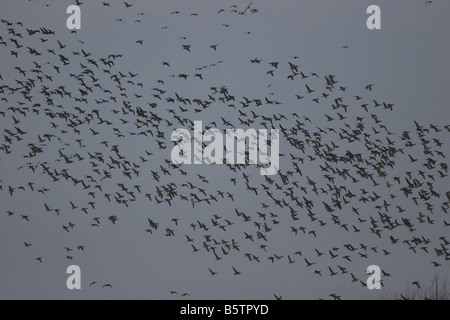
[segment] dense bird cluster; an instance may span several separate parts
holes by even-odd
[[[162,207],[183,206],[183,211],[168,218],[147,212],[136,231],[146,232],[149,236],[180,237],[186,241],[185,250],[210,257],[211,265],[203,268],[213,277],[220,272],[235,276],[245,276],[238,266],[244,259],[256,264],[288,264],[310,269],[313,277],[343,277],[359,286],[366,286],[364,275],[352,269],[352,262],[391,254],[395,250],[404,250],[428,260],[433,267],[447,266],[450,259],[450,244],[445,235],[450,225],[447,215],[450,204],[450,191],[442,188],[448,187],[448,148],[443,141],[449,138],[450,127],[414,122],[409,128],[389,127],[385,120],[399,106],[375,96],[376,84],[368,83],[353,89],[341,82],[337,75],[315,73],[302,65],[300,57],[290,56],[272,60],[255,57],[238,57],[250,72],[269,84],[257,95],[243,94],[231,84],[207,80],[220,68],[232,67],[221,55],[221,45],[217,38],[201,48],[189,43],[186,37],[180,38],[179,54],[188,55],[210,52],[216,55],[215,63],[187,66],[175,61],[160,61],[166,71],[148,83],[147,76],[126,68],[127,53],[114,52],[102,57],[78,39],[68,43],[59,39],[57,31],[44,27],[33,29],[24,23],[1,19],[0,52],[21,62],[2,70],[0,77],[0,120],[3,137],[0,147],[0,172],[15,170],[22,177],[29,177],[28,181],[1,176],[0,192],[15,200],[31,197],[39,204],[33,213],[23,213],[19,204],[3,213],[10,219],[32,224],[43,215],[61,219],[60,229],[53,232],[82,233],[85,228],[102,228],[106,223],[118,228],[137,205],[143,203],[154,212]],[[243,127],[280,129],[280,169],[277,175],[260,177],[255,168],[242,165],[226,165],[221,173],[227,180],[218,182],[212,172],[197,166],[174,165],[170,159],[170,133],[178,127],[193,129],[193,121],[204,119],[204,130]],[[218,10],[217,15],[235,14],[246,17],[260,12],[251,4],[243,7],[233,6]],[[61,247],[61,254],[71,261],[76,260],[72,252],[82,253],[90,247],[80,239],[70,247]],[[71,185],[74,193],[84,195],[55,200],[50,194],[63,185]],[[221,259],[234,261],[232,269],[218,271]],[[193,95],[182,82],[192,82],[202,93]],[[98,209],[107,204],[121,208],[113,214]],[[200,13],[172,11],[169,16],[186,14],[195,19]],[[35,261],[46,264],[46,257],[37,251]],[[143,50],[145,39],[136,39],[136,50]],[[277,94],[282,87],[290,88],[290,96]],[[137,12],[135,24],[146,18],[144,12]],[[73,223],[73,215],[82,216],[83,225]],[[271,245],[281,235],[286,246]],[[124,10],[134,10],[135,5],[123,2]],[[24,239],[25,250],[33,250],[33,244]],[[301,246],[306,238],[318,246]],[[5,167],[9,159],[14,159],[15,168]],[[105,8],[122,4],[102,2]],[[382,270],[385,279],[391,276],[388,270]],[[340,295],[331,292],[330,298],[339,299]],[[232,30],[233,26],[223,24],[224,28]],[[171,27],[163,26],[160,33]]]

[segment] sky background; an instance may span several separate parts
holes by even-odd
[[[314,195],[307,183],[306,175],[325,188],[327,182],[317,162],[311,161],[281,138],[281,171],[293,170],[289,153],[307,158],[301,167],[305,175],[289,178],[308,188],[308,197],[316,203],[313,212],[328,225],[322,227],[310,221],[304,208],[298,208],[299,222],[290,221],[289,208],[280,209],[263,191],[264,178],[253,165],[235,173],[225,166],[182,166],[188,175],[183,177],[177,169],[155,182],[150,171],[160,171],[171,151],[170,133],[180,126],[171,116],[170,110],[193,121],[216,122],[219,129],[226,129],[221,116],[241,129],[238,110],[243,97],[275,100],[283,103],[250,109],[268,117],[281,113],[289,118],[276,123],[288,128],[295,126],[294,112],[311,119],[311,123],[300,119],[310,133],[320,128],[342,129],[346,123],[354,127],[358,116],[364,116],[367,132],[373,134],[371,114],[376,114],[393,135],[389,136],[398,148],[405,147],[401,137],[403,131],[409,131],[415,146],[395,156],[396,166],[386,174],[392,184],[395,176],[405,177],[405,172],[422,170],[425,159],[414,121],[427,128],[432,124],[442,129],[439,133],[431,129],[426,139],[447,157],[434,156],[439,162],[447,162],[449,131],[442,128],[449,124],[450,46],[448,40],[450,2],[444,0],[422,1],[254,1],[250,7],[258,12],[241,15],[231,10],[243,11],[251,1],[128,1],[133,6],[127,9],[122,2],[112,0],[107,8],[98,1],[86,1],[81,6],[81,29],[74,34],[66,28],[66,8],[72,1],[6,0],[0,3],[0,18],[17,24],[11,26],[24,37],[14,37],[24,46],[16,50],[5,23],[1,24],[1,35],[8,46],[0,45],[2,85],[16,86],[21,74],[14,67],[19,66],[31,75],[35,60],[54,78],[51,87],[63,86],[79,98],[78,84],[70,74],[81,74],[80,62],[92,69],[101,86],[112,93],[104,94],[97,90],[88,95],[89,104],[79,103],[70,98],[55,99],[55,104],[74,114],[79,106],[89,113],[96,109],[114,125],[83,125],[79,137],[71,131],[46,143],[45,152],[30,162],[45,163],[58,171],[69,167],[72,175],[82,178],[92,174],[88,153],[102,152],[107,160],[112,145],[120,145],[120,154],[136,164],[143,155],[148,161],[140,164],[141,175],[131,181],[115,170],[112,179],[103,182],[103,193],[97,189],[94,201],[81,187],[63,179],[55,184],[48,175],[17,168],[26,165],[27,144],[48,133],[57,134],[64,126],[63,120],[28,114],[26,118],[7,109],[25,100],[19,93],[1,95],[1,111],[7,111],[6,117],[0,116],[0,128],[15,131],[12,116],[21,121],[18,126],[28,133],[12,147],[9,156],[0,150],[0,287],[0,299],[186,299],[179,294],[189,293],[191,299],[273,299],[275,294],[286,299],[327,299],[332,292],[348,299],[376,299],[390,292],[401,293],[416,280],[425,285],[436,275],[448,277],[448,262],[434,251],[444,243],[439,238],[449,234],[444,222],[450,219],[441,209],[448,193],[449,177],[440,178],[435,168],[434,188],[442,197],[432,199],[434,224],[418,223],[418,212],[427,213],[423,202],[418,206],[404,197],[398,184],[392,193],[399,196],[391,202],[383,178],[378,188],[365,180],[353,186],[350,181],[339,180],[337,184],[348,186],[358,196],[342,209],[334,211],[351,229],[353,225],[362,228],[360,233],[348,232],[332,222],[321,201],[331,204],[330,195]],[[214,202],[197,204],[194,209],[190,203],[179,199],[159,205],[141,195],[128,207],[107,201],[102,194],[120,192],[116,184],[124,183],[131,189],[135,185],[154,195],[156,187],[170,182],[178,186],[181,194],[189,195],[189,189],[181,186],[189,181],[216,197],[218,190],[235,194],[234,202],[227,198]],[[415,255],[402,241],[413,236],[404,226],[384,232],[381,239],[371,233],[368,224],[359,225],[351,207],[358,207],[362,219],[378,218],[376,206],[384,200],[392,203],[389,213],[395,219],[410,218],[417,230],[413,235],[430,239],[429,254],[418,248]],[[159,150],[154,138],[127,134],[137,132],[132,115],[114,115],[110,110],[123,108],[122,99],[173,122],[175,126],[161,125],[167,149]],[[236,98],[236,110],[218,102],[200,113],[194,113],[194,104],[182,115],[178,106],[153,96],[155,87],[168,91],[163,96],[207,100],[212,88],[223,86]],[[128,98],[124,98],[99,61],[99,69],[71,53],[83,50],[95,59],[121,53],[110,72],[139,74],[132,80],[128,74],[123,83]],[[261,250],[253,222],[260,221],[261,203],[271,204],[268,211],[278,215],[279,224],[268,235],[268,253]],[[350,272],[365,282],[365,269],[372,264],[378,265],[393,277],[383,277],[384,288],[376,292],[351,282]],[[241,251],[233,250],[219,261],[201,247],[206,233],[218,241],[236,239]],[[316,105],[305,91],[305,83],[323,93],[326,75],[336,75],[336,91]],[[214,213],[234,223],[227,232],[211,226],[208,232],[191,230],[190,224],[200,221],[210,225]],[[82,290],[72,292],[66,288],[66,269],[71,263],[81,267]],[[363,143],[346,144],[331,132],[322,140],[337,143],[340,155],[346,151],[367,153]],[[381,7],[381,30],[368,30],[366,8],[373,3]],[[339,95],[349,106],[346,120],[328,122],[325,114],[338,118],[331,105]],[[350,253],[343,246],[350,243],[356,248],[360,243],[380,249],[365,259],[357,257],[360,250]],[[358,201],[361,188],[381,195],[379,202],[365,205]],[[67,166],[57,157],[61,147],[68,156],[77,153],[88,159]],[[26,186],[31,180],[37,189],[48,188],[46,194],[17,190],[12,198],[7,187]],[[296,63],[309,79],[289,81],[289,62]],[[61,64],[59,57],[48,52],[50,48],[68,57],[71,63],[58,74],[51,66]],[[310,235],[294,235],[289,229],[294,225],[317,231],[317,239]],[[55,31],[55,36],[29,35],[25,28],[38,29],[42,27]],[[246,189],[242,174],[250,175],[250,185],[260,187],[258,196]],[[31,105],[39,102],[46,109],[46,101],[37,85]],[[372,100],[394,104],[393,112],[374,107]],[[347,267],[348,274],[329,277],[328,266],[339,272],[338,265]],[[147,218],[159,222],[160,228],[149,235]],[[366,114],[354,95],[362,96],[371,109]],[[44,203],[62,210],[61,215],[45,212]],[[87,215],[80,211],[91,200],[97,204]],[[250,224],[236,216],[235,209],[252,217]],[[98,104],[94,100],[116,96],[118,101]],[[339,258],[331,259],[328,250],[339,246]],[[37,57],[28,54],[27,47],[35,48],[43,54]],[[186,235],[194,239],[199,252],[194,253]],[[273,264],[267,257],[274,254],[285,257]],[[126,135],[122,139],[114,135],[112,127],[118,128]],[[261,263],[249,260],[244,253],[260,256]],[[68,233],[61,228],[70,222],[77,226]],[[101,217],[100,227],[92,227],[93,217]],[[175,230],[175,237],[165,236],[166,227]],[[395,245],[391,245],[390,234],[401,240]],[[107,218],[116,215],[120,220],[114,225]],[[254,235],[255,241],[246,240],[244,232]],[[433,137],[443,143],[441,149],[434,145]],[[280,62],[276,71],[268,63],[273,61]],[[75,139],[82,139],[86,148],[80,148]],[[204,175],[209,183],[203,183],[196,174]],[[317,264],[307,268],[304,258]],[[189,74],[188,80],[179,79],[178,74]],[[9,54],[12,49],[20,52],[17,58]],[[29,215],[30,222],[20,219],[20,215]],[[249,63],[254,58],[263,60],[260,64]],[[420,160],[411,164],[408,154]],[[294,193],[302,198],[304,193],[297,188]],[[407,211],[397,214],[397,204]],[[297,262],[288,265],[288,254]],[[191,52],[182,49],[185,44],[191,45]],[[101,133],[93,137],[89,127]],[[351,262],[341,258],[347,254],[352,256]],[[80,206],[71,211],[70,201]],[[372,92],[365,89],[366,84],[373,84]],[[58,131],[51,127],[51,122],[59,124]],[[439,261],[440,267],[434,268],[431,261]],[[192,76],[201,72],[203,81]],[[150,111],[148,103],[159,103]],[[179,226],[175,225],[171,218],[179,218]],[[317,258],[315,248],[325,254]],[[232,266],[242,274],[235,277]],[[381,248],[392,253],[384,257]],[[67,47],[59,50],[58,40]],[[109,140],[109,149],[100,144]],[[257,120],[252,128],[262,128]],[[284,193],[274,191],[280,200]],[[76,250],[79,245],[85,246],[85,251]],[[267,75],[268,70],[274,70],[275,76]],[[297,93],[307,98],[296,100]],[[229,181],[237,178],[237,187]],[[218,273],[212,277],[208,268]],[[339,93],[338,86],[348,87]],[[301,250],[302,257],[292,254]],[[130,120],[125,125],[119,118]],[[146,150],[154,154],[146,158]],[[33,244],[25,249],[24,242]],[[113,288],[101,288],[110,283]],[[67,254],[65,247],[74,249]]]

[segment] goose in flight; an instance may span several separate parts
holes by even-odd
[[[295,263],[296,262],[292,260],[289,254],[288,256],[288,263],[291,264]]]
[[[307,89],[307,93],[309,94],[315,92],[315,90],[312,90],[306,83],[305,85]]]
[[[307,267],[309,267],[317,263],[313,263],[309,262],[306,258],[304,259],[307,265]]]
[[[333,298],[335,300],[341,300],[342,297],[337,295],[333,293],[333,294],[328,295]]]
[[[211,268],[208,269],[212,276],[216,275],[218,273],[213,271],[210,269]]]
[[[60,49],[62,49],[66,48],[67,45],[63,45],[58,39],[57,41],[59,45]]]
[[[50,212],[54,210],[52,209],[50,209],[48,205],[45,203],[44,202],[45,210],[46,212]]]
[[[108,219],[114,224],[117,224],[115,223],[119,220],[118,219],[117,217],[113,215],[114,216],[110,216]]]

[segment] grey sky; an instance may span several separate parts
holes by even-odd
[[[4,22],[1,25],[1,35],[8,46],[1,45],[0,85],[17,86],[16,79],[24,79],[15,67],[20,66],[30,78],[36,60],[53,80],[42,84],[36,81],[31,104],[18,93],[1,95],[0,128],[15,132],[15,125],[27,132],[22,141],[15,142],[9,155],[0,150],[0,298],[112,299],[180,299],[179,294],[189,293],[192,299],[274,299],[274,293],[288,299],[328,298],[334,292],[344,298],[379,298],[383,293],[401,292],[415,280],[425,285],[436,273],[448,278],[448,262],[444,256],[435,256],[443,241],[438,238],[448,235],[450,218],[441,210],[448,191],[448,177],[439,178],[439,163],[447,163],[449,126],[448,94],[450,68],[447,30],[450,3],[444,0],[423,1],[256,1],[250,7],[258,12],[238,15],[251,1],[127,1],[134,6],[125,8],[123,1],[110,1],[111,7],[103,7],[100,1],[87,1],[82,6],[82,28],[75,35],[66,28],[66,10],[71,1],[6,1],[0,3],[0,18],[24,25],[12,26],[23,38],[10,36]],[[228,128],[222,123],[221,116],[240,128],[240,111],[268,117],[283,114],[287,120],[274,121],[275,127],[295,128],[295,112],[310,135],[319,128],[337,130],[322,136],[323,144],[333,142],[340,147],[333,152],[343,156],[347,150],[369,157],[363,141],[350,144],[339,139],[339,129],[356,128],[356,117],[364,117],[365,130],[379,146],[387,146],[386,131],[373,122],[374,113],[392,134],[388,138],[405,151],[394,156],[395,169],[386,169],[387,179],[377,178],[378,186],[361,178],[351,165],[342,163],[334,165],[341,170],[347,167],[361,181],[355,184],[336,175],[336,185],[345,186],[357,196],[332,213],[348,225],[349,232],[333,222],[322,201],[332,204],[332,194],[314,194],[306,175],[326,189],[329,182],[319,166],[325,164],[320,158],[312,162],[307,155],[315,156],[311,147],[305,155],[281,138],[281,173],[295,172],[289,153],[305,158],[304,165],[299,162],[303,175],[288,178],[307,188],[308,194],[294,187],[294,195],[314,201],[312,212],[327,225],[311,222],[306,208],[297,207],[275,184],[269,187],[277,199],[284,199],[297,210],[299,221],[291,221],[290,208],[276,206],[260,184],[269,185],[253,165],[232,173],[227,166],[181,166],[188,173],[184,177],[177,168],[165,176],[159,166],[166,168],[165,159],[170,159],[170,132],[182,126],[173,118],[170,108],[176,115],[206,124],[216,122],[219,130]],[[43,110],[48,106],[41,92],[41,84],[53,88],[63,85],[73,98],[53,96],[55,104],[63,108],[50,107],[55,113],[64,110],[83,119],[95,109],[100,111],[102,119],[111,121],[114,125],[99,125],[97,119],[80,126],[81,135],[75,135],[62,119],[50,119]],[[124,99],[134,110],[138,106],[174,123],[170,127],[164,120],[160,127],[165,137],[129,135],[152,128],[135,128],[136,115],[110,112],[122,109]],[[204,195],[185,186],[188,181],[218,198],[219,202],[197,203],[194,209],[185,199],[157,205],[155,198],[157,186],[176,184],[180,195]],[[406,186],[405,172],[412,171],[415,179],[432,183],[440,196],[427,201],[434,205],[433,214],[427,211],[426,200],[416,206],[399,188]],[[391,204],[388,215],[400,222],[407,217],[415,226],[412,234],[403,225],[392,230],[383,228],[381,240],[370,231],[370,217],[380,219],[375,206],[383,206],[383,199]],[[207,100],[212,88],[226,86],[236,100],[223,103],[217,100],[201,113],[194,112],[196,104],[170,103],[164,99],[177,94],[184,98]],[[80,85],[70,74],[81,74],[80,62],[93,71],[104,91],[96,90],[87,96],[88,104],[78,102]],[[351,281],[350,272],[365,283],[367,266],[374,263],[393,276],[383,278],[384,290],[373,292]],[[108,169],[112,145],[119,145],[120,155],[139,165],[140,175],[131,180],[117,170]],[[25,167],[27,162],[43,163],[57,171],[66,170],[92,187],[86,191],[63,178],[55,184],[40,166],[35,173]],[[217,261],[202,246],[207,234],[218,241],[234,239],[240,246]],[[414,121],[430,131],[424,136],[433,150],[442,151],[445,159],[435,152],[436,168],[427,172],[423,164],[429,156],[424,154]],[[259,247],[265,242],[257,237],[255,222],[263,223],[257,212],[278,214],[273,230],[267,233],[267,253]],[[142,185],[142,195],[135,188],[136,202],[129,202],[129,208],[106,200],[104,194],[124,193],[116,184],[124,183],[129,190]],[[66,287],[66,267],[74,263],[82,268],[82,291],[70,291]],[[87,153],[103,152],[106,164],[97,161],[101,172],[105,169],[112,173],[112,179],[98,182]],[[36,144],[47,132],[61,137],[45,143],[45,153],[26,160],[23,155],[29,153],[28,142]],[[366,8],[375,3],[381,7],[381,30],[366,29]],[[102,69],[109,69],[98,60],[111,54],[123,54],[115,60],[110,73],[126,75],[120,88]],[[243,98],[279,101],[281,105],[241,108]],[[42,110],[39,116],[30,112],[26,117],[7,109],[40,103]],[[402,241],[415,236],[430,239],[430,243],[417,245],[415,255]],[[338,82],[327,100],[319,95],[326,90],[325,76],[335,75]],[[382,197],[372,204],[358,201],[362,189]],[[291,73],[288,61],[309,77],[292,81],[286,77]],[[220,225],[227,219],[233,223],[226,232],[212,225],[213,214],[221,216]],[[38,29],[44,27],[57,33],[48,37],[40,34],[29,36],[25,28]],[[65,148],[62,152],[73,157],[77,153],[86,160],[66,164],[57,149]],[[100,64],[98,69],[81,56],[72,55],[82,49]],[[342,97],[349,111],[331,109],[335,98]],[[374,107],[372,100],[394,104],[393,112]],[[299,231],[296,237],[290,227],[305,227],[307,231],[317,231],[317,238]],[[246,189],[243,173],[250,176],[250,186],[258,187],[258,196]],[[411,141],[417,145],[409,148],[401,138],[403,131],[410,131]],[[209,231],[195,231],[189,226],[199,221],[208,225]],[[157,231],[146,233],[149,218],[160,224]],[[434,220],[434,225],[417,221],[419,211]],[[349,273],[330,277],[328,267],[338,272],[343,265]],[[45,212],[44,204],[63,210],[60,215]],[[58,53],[69,58],[70,65],[62,68]],[[234,202],[217,194],[218,190],[234,194]],[[386,180],[394,185],[392,193],[398,197],[392,200],[386,187]],[[235,209],[252,217],[251,223],[236,215]],[[369,221],[359,224],[352,207],[359,208],[360,218]],[[117,100],[97,105],[95,101],[115,96]],[[38,58],[29,54],[27,46],[43,53]],[[360,244],[378,248],[377,253],[360,249]],[[151,95],[159,88],[167,92],[158,99]],[[151,170],[160,172],[160,183],[153,180]],[[168,149],[159,150],[155,140],[164,141]],[[247,259],[246,253],[260,257],[261,263]],[[120,220],[114,226],[107,218],[113,214]],[[166,227],[175,230],[175,237],[165,236]],[[339,258],[331,259],[329,252],[335,246]],[[68,233],[61,228],[71,223],[77,225]],[[100,227],[93,227],[94,217],[101,217]],[[351,253],[343,245],[350,244],[359,249]],[[112,128],[119,128],[125,137],[117,137]],[[420,178],[419,169],[435,178]],[[13,197],[8,194],[8,185],[17,189]],[[272,264],[270,255],[285,256]],[[307,95],[305,83],[317,91]],[[97,183],[88,183],[87,175],[95,176]],[[262,128],[260,117],[251,127]],[[368,103],[369,112],[367,113],[359,105]],[[303,259],[317,263],[308,268]],[[251,64],[250,59],[262,59],[260,64]],[[232,266],[243,274],[234,277]],[[24,47],[16,49],[12,37]],[[205,176],[209,184],[203,183],[197,174]],[[401,241],[391,245],[390,235]],[[300,133],[295,138],[304,142],[306,137]],[[53,64],[61,67],[60,75],[53,69]],[[9,51],[19,51],[19,58],[12,56]],[[280,177],[269,177],[281,186]],[[35,182],[33,193],[26,183]],[[393,177],[401,177],[402,185],[398,185]],[[432,261],[438,261],[442,265],[434,269]],[[339,122],[338,112],[348,118]],[[68,47],[59,50],[58,40]],[[411,164],[408,154],[419,160]],[[80,114],[74,107],[81,107],[86,114]],[[254,241],[245,238],[245,233],[253,235]],[[143,194],[152,193],[152,203]],[[269,62],[280,62],[276,70]],[[93,84],[92,79],[86,74],[86,83]],[[25,221],[20,215],[29,215],[30,222]],[[443,146],[438,147],[433,139],[439,139]],[[43,188],[50,189],[44,194],[36,192]],[[187,80],[178,77],[179,74],[188,74]],[[147,103],[159,103],[151,110]],[[191,45],[191,53],[181,47]],[[326,114],[336,119],[328,123]],[[14,125],[12,116],[22,121]],[[443,131],[430,129],[431,123]],[[396,205],[406,210],[398,214]],[[384,257],[382,248],[392,253]],[[288,255],[296,261],[288,265]],[[351,263],[341,257],[351,255]],[[94,211],[87,202],[95,201]],[[319,104],[310,100],[320,96]],[[72,210],[69,200],[79,208]],[[202,73],[203,81],[193,75]],[[271,206],[265,211],[261,202]],[[193,253],[192,244],[201,251]],[[218,273],[212,277],[207,268]],[[99,183],[104,190],[93,189]],[[95,191],[95,200],[87,193]],[[179,226],[170,219],[179,218]],[[353,225],[362,231],[353,233]],[[46,49],[56,49],[53,56]],[[372,92],[364,87],[373,84]],[[109,140],[108,148],[100,143]],[[94,137],[90,129],[100,132]],[[186,235],[195,240],[187,243]],[[76,249],[83,244],[85,252]],[[237,187],[229,179],[237,179]],[[216,245],[218,254],[223,246]]]

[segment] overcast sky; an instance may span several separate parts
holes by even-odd
[[[84,1],[81,7],[81,29],[74,34],[66,28],[66,8],[72,1],[5,0],[0,3],[0,18],[14,25],[1,24],[0,35],[7,45],[1,45],[0,86],[16,87],[28,78],[36,79],[30,104],[19,91],[12,92],[5,87],[1,97],[0,129],[23,133],[19,142],[14,135],[9,154],[0,148],[0,299],[187,299],[179,296],[188,292],[190,299],[273,299],[275,294],[286,299],[327,299],[334,293],[348,299],[378,298],[390,292],[401,293],[416,280],[425,286],[436,274],[448,278],[448,261],[434,249],[449,248],[440,237],[448,236],[450,218],[444,212],[449,179],[438,172],[448,159],[449,94],[450,50],[448,39],[450,2],[444,0],[384,1],[254,1],[242,15],[251,1],[172,0],[126,1],[133,6],[126,8],[123,2]],[[388,146],[387,136],[403,152],[392,157],[395,167],[386,169],[386,178],[376,177],[379,187],[360,177],[349,163],[332,164],[338,170],[349,169],[358,182],[336,177],[335,182],[357,195],[332,213],[340,218],[341,226],[334,222],[322,203],[332,204],[333,192],[314,194],[306,176],[317,183],[317,188],[328,189],[324,171],[325,161],[315,156],[312,148],[305,154],[291,146],[285,137],[280,137],[280,173],[295,172],[290,154],[304,158],[304,163],[297,161],[304,175],[293,174],[281,191],[267,182],[254,165],[233,173],[227,166],[188,165],[169,170],[170,176],[161,171],[170,159],[172,130],[182,127],[172,115],[227,129],[220,117],[230,121],[235,128],[249,128],[238,120],[252,117],[251,111],[273,119],[273,128],[294,128],[297,119],[311,135],[322,128],[322,143],[339,145],[334,153],[344,156],[347,150],[370,157],[363,138],[350,144],[339,138],[342,129],[350,131],[357,128],[357,117],[362,117],[368,139],[380,146]],[[408,172],[423,183],[423,189],[429,191],[427,181],[440,196],[415,203],[400,190],[407,185]],[[365,269],[374,263],[392,276],[383,278],[384,289],[373,292],[353,281],[350,273],[365,283]],[[100,124],[97,119],[79,126],[79,136],[63,119],[46,117],[46,108],[55,113],[64,111],[83,120],[96,109],[111,125]],[[164,119],[159,128],[165,137],[157,137],[157,128],[134,126],[138,116],[123,113],[124,101],[134,110],[139,107]],[[380,219],[379,210],[402,224],[402,217],[412,220],[414,233],[402,225],[390,231],[380,220],[381,239],[371,232],[370,218]],[[125,160],[139,165],[140,174],[131,180],[120,171],[106,166],[119,156],[110,149],[116,144]],[[81,268],[82,290],[72,292],[66,288],[66,268],[73,263]],[[91,187],[86,189],[62,178],[56,183],[42,169],[41,163],[59,173],[65,169]],[[373,3],[381,7],[381,30],[368,30],[366,8]],[[158,204],[156,187],[175,185],[179,195],[172,202]],[[284,192],[290,187],[301,202],[304,196],[314,202],[315,221]],[[202,246],[208,235],[218,242],[238,242],[240,251],[212,242],[221,258],[220,262]],[[129,207],[114,202],[115,193],[126,194],[117,184],[123,184],[136,195],[136,201],[128,201]],[[62,85],[72,96],[52,95],[55,106],[49,106],[41,86],[56,89]],[[260,184],[268,186],[276,199],[283,199],[297,211],[299,221],[292,221],[289,206],[278,207]],[[425,156],[414,120],[429,131],[425,135],[434,154]],[[197,113],[198,105],[166,100],[177,96],[211,102],[209,107]],[[94,90],[82,97],[80,82],[74,78],[87,68],[93,72],[84,79]],[[265,233],[267,240],[257,239],[257,224],[266,222],[256,212],[265,213],[272,231]],[[224,87],[235,100],[222,103],[210,87]],[[244,98],[282,103],[242,108]],[[22,157],[30,152],[29,143],[40,144],[45,151],[30,159]],[[40,114],[29,112],[25,116],[13,108],[31,107],[36,103],[42,104]],[[382,198],[366,204],[359,201],[363,189]],[[112,178],[101,181],[91,162],[112,173]],[[191,205],[191,192],[202,198],[213,196],[218,200]],[[289,62],[309,78],[287,79],[292,72]],[[38,82],[35,61],[52,80]],[[29,34],[27,30],[44,28],[55,31],[55,35]],[[334,91],[327,90],[325,76],[335,75]],[[335,98],[341,98],[348,110],[331,108]],[[393,111],[374,107],[374,101],[393,104]],[[219,215],[218,224],[234,223],[224,231],[213,224],[214,215]],[[408,131],[415,146],[406,147],[402,132]],[[247,189],[243,173],[249,176],[250,186],[258,188],[258,195]],[[106,163],[88,158],[97,151],[103,154]],[[402,243],[415,237],[430,241],[425,244]],[[110,75],[125,74],[119,88]],[[437,167],[429,170],[423,165],[432,156]],[[419,212],[433,220],[433,224],[418,221]],[[148,218],[160,224],[150,235]],[[45,205],[62,210],[59,216],[45,210]],[[306,144],[307,137],[300,132],[292,137]],[[251,126],[255,129],[263,129],[261,116]],[[150,128],[155,136],[134,135]],[[188,182],[205,190],[206,195],[187,186]],[[248,222],[236,214],[236,209],[253,219]],[[69,65],[64,67],[58,54],[68,57]],[[38,141],[46,134],[56,135],[49,141]],[[58,151],[73,158],[68,165]],[[389,202],[389,212],[375,208]],[[198,221],[208,225],[208,231],[198,229]],[[278,187],[283,183],[278,175],[272,177]],[[156,140],[165,142],[167,149],[159,149]],[[333,248],[339,248],[336,259],[329,255]],[[166,228],[174,230],[175,236],[166,237]],[[160,181],[154,181],[152,171],[160,173]],[[107,218],[113,215],[119,219],[114,225]],[[99,226],[92,226],[95,217],[101,217]],[[115,62],[106,67],[99,58]],[[35,48],[41,55],[32,55],[28,48]],[[316,91],[308,95],[305,83]],[[154,87],[164,91],[157,99]],[[344,245],[349,244],[358,249],[350,252]],[[294,234],[291,227],[307,229]],[[27,164],[38,165],[34,174]],[[76,224],[68,233],[62,227]],[[342,275],[338,266],[345,267],[348,273]],[[273,255],[284,256],[272,264]],[[367,102],[369,113],[359,106]],[[340,274],[331,277],[329,267]],[[25,78],[15,66],[27,71]],[[427,210],[427,202],[433,206],[433,213]],[[304,258],[316,264],[307,267]],[[179,77],[180,73],[189,75],[187,80]],[[88,98],[87,104],[74,98]],[[234,276],[233,266],[242,274]],[[190,53],[181,46],[190,44]],[[104,194],[113,194],[109,203]],[[143,196],[152,193],[152,202]],[[386,182],[394,185],[389,193]],[[390,236],[400,240],[393,245]],[[268,63],[279,62],[278,69]],[[226,192],[223,200],[217,191]],[[296,262],[289,265],[288,255]],[[96,60],[98,68],[87,60]],[[90,174],[97,182],[88,182]],[[393,177],[401,177],[400,186]],[[26,184],[34,182],[34,191]],[[367,171],[377,172],[368,164]],[[351,211],[358,207],[360,216]],[[17,39],[20,49],[10,39]],[[81,50],[91,55],[85,59]],[[9,187],[16,189],[11,197]],[[226,194],[234,194],[234,202]],[[438,133],[429,124],[441,129]],[[78,162],[76,154],[85,159]]]

